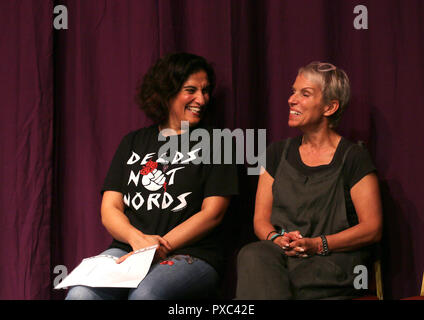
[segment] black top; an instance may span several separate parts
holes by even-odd
[[[236,166],[231,164],[209,164],[199,163],[195,161],[206,150],[205,146],[199,150],[199,141],[189,141],[189,149],[185,151],[183,139],[189,139],[188,133],[172,137],[178,140],[178,150],[172,154],[159,154],[165,143],[169,144],[171,137],[163,137],[165,141],[158,141],[159,131],[158,126],[154,125],[130,133],[123,138],[113,159],[102,189],[102,193],[107,190],[116,191],[122,193],[125,206],[124,212],[132,225],[146,234],[154,234],[162,236],[178,225],[200,211],[203,199],[212,196],[230,196],[238,193],[238,179]],[[220,228],[217,228],[197,242],[174,251],[173,254],[187,254],[201,259],[212,265],[217,271],[221,272],[223,260]],[[129,251],[133,249],[127,244],[114,240],[110,246]],[[212,133],[212,128],[205,128],[208,132]]]
[[[365,176],[376,171],[374,164],[367,150],[358,144],[355,144],[348,154],[342,171],[343,175],[345,193],[346,207],[349,224],[352,226],[358,223],[356,212],[351,199],[350,193],[350,189]],[[337,148],[332,160],[329,164],[311,167],[304,164],[299,153],[299,149],[302,139],[302,135],[292,139],[287,154],[287,160],[290,165],[304,175],[309,176],[329,170],[333,170],[341,164],[344,153],[353,143],[342,137]],[[268,146],[266,154],[266,171],[274,178],[276,171],[281,159],[282,154],[285,144],[288,140],[273,142]]]

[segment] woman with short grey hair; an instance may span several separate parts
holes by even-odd
[[[336,128],[349,101],[350,95],[349,79],[344,71],[329,63],[313,62],[299,69],[297,77],[292,87],[292,94],[288,100],[289,108],[288,126],[301,130],[301,135],[271,144],[267,149],[266,166],[259,178],[256,197],[254,224],[255,233],[260,241],[248,244],[238,254],[238,279],[236,299],[349,299],[366,293],[354,287],[354,268],[358,265],[370,265],[373,245],[380,240],[382,232],[382,210],[376,170],[368,153],[362,146],[352,143],[337,133]]]

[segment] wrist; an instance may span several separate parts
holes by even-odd
[[[284,228],[283,230],[282,228],[281,232],[276,232],[274,235],[273,233],[269,239],[271,242],[275,242],[274,241],[276,238],[284,236],[285,232]]]
[[[132,228],[128,233],[127,241],[130,246],[134,249],[134,244],[135,246],[137,242],[138,244],[140,240],[140,238],[144,238],[145,234],[143,233],[139,230],[135,228]]]
[[[270,240],[270,237],[274,235],[274,234],[278,234],[279,233],[275,230],[273,230],[269,232],[265,239],[266,240]]]
[[[317,238],[313,238],[314,242],[315,252],[315,254],[318,254],[323,251],[321,250],[323,249],[321,237],[315,237]]]
[[[317,252],[316,254],[324,256],[326,256],[330,254],[328,243],[326,236],[322,235],[320,237],[316,238],[318,243]]]
[[[173,240],[170,241],[169,237],[166,236],[168,235],[164,235],[162,238],[167,241],[170,247],[170,249],[167,248],[162,245],[161,246],[162,248],[163,246],[167,253],[168,254],[169,254],[175,250],[176,250],[175,245],[175,241]]]

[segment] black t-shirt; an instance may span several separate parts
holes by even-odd
[[[365,176],[376,171],[374,164],[367,150],[358,144],[354,144],[348,154],[342,170],[346,208],[347,212],[347,216],[350,226],[356,225],[358,221],[356,213],[350,194],[350,189]],[[305,165],[301,159],[299,149],[302,139],[302,135],[292,139],[287,152],[287,161],[291,166],[306,176],[310,176],[318,172],[322,172],[328,170],[332,170],[340,165],[346,151],[353,143],[342,137],[331,162],[329,164],[312,167]],[[266,154],[266,171],[273,177],[274,177],[282,156],[283,149],[288,139],[270,144],[267,149]]]
[[[201,148],[198,141],[189,141],[189,133],[171,137],[164,138],[165,141],[158,141],[159,131],[157,124],[130,133],[123,138],[115,154],[105,180],[102,191],[116,191],[122,193],[125,206],[124,212],[132,225],[146,234],[153,234],[162,236],[181,223],[200,211],[204,198],[212,196],[230,196],[238,193],[238,185],[237,166],[230,164],[213,164],[197,163],[202,154],[208,147]],[[218,272],[222,271],[223,258],[220,227],[217,227],[199,241],[176,250],[172,254],[186,254],[202,259],[214,267]],[[171,139],[178,139],[178,149],[171,153],[165,154],[160,154],[165,143],[169,143]],[[133,250],[130,246],[114,239],[111,246],[128,251]],[[184,148],[183,138],[189,143],[189,148]],[[212,128],[204,128],[209,132],[212,138]],[[213,139],[211,138],[211,149]]]

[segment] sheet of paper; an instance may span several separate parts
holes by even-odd
[[[83,285],[93,287],[111,287],[136,288],[146,275],[150,268],[157,246],[153,246],[141,249],[135,252],[120,264],[116,263],[117,258],[109,255],[100,255],[84,259],[66,278],[54,288],[59,289],[77,285]]]

